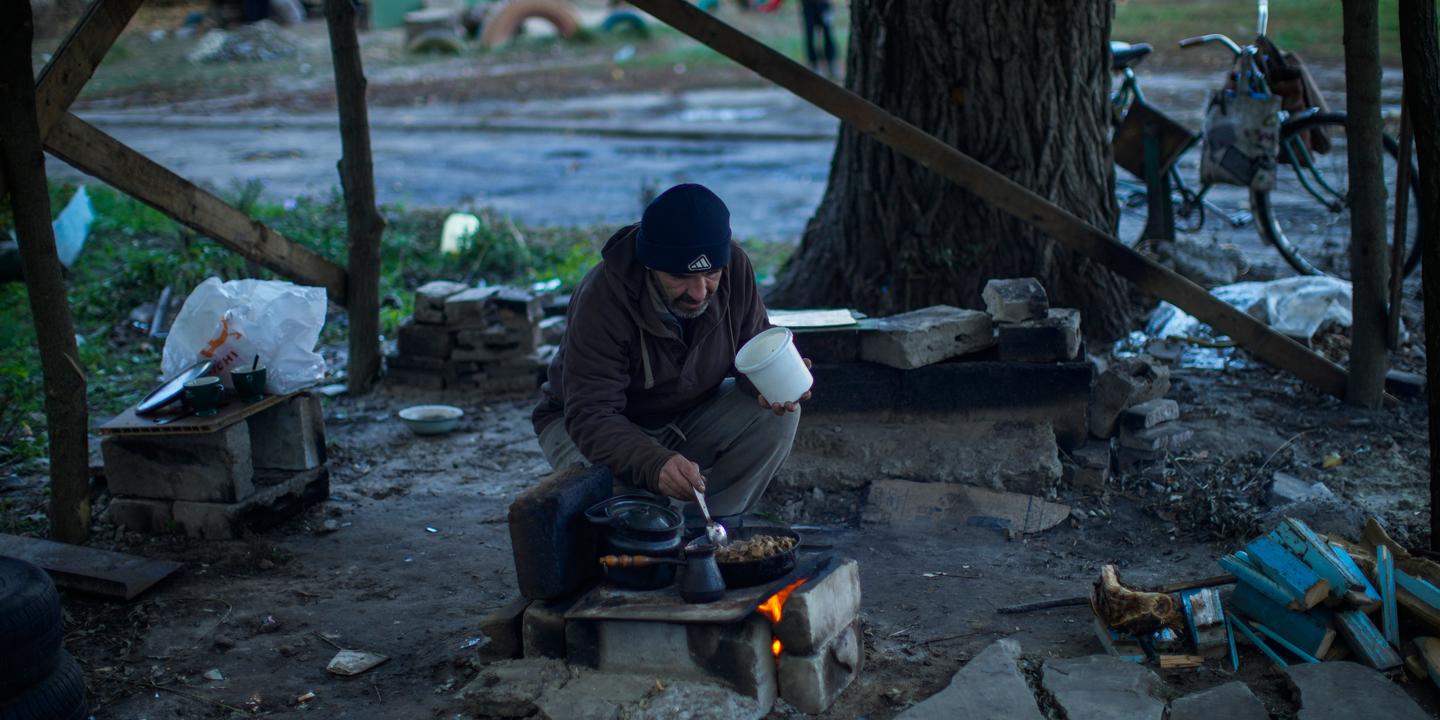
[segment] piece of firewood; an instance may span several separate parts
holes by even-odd
[[[1197,668],[1203,665],[1204,661],[1204,657],[1197,655],[1159,655],[1159,666],[1162,670],[1177,669],[1190,669]]]
[[[1125,586],[1119,579],[1117,569],[1112,565],[1104,565],[1101,570],[1100,577],[1095,581],[1091,597],[1091,606],[1096,616],[1104,622],[1106,626],[1132,635],[1146,635],[1168,627],[1178,634],[1185,633],[1182,614],[1175,599],[1169,594],[1138,591]]]

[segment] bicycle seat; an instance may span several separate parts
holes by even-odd
[[[1119,72],[1138,63],[1146,56],[1153,51],[1153,47],[1147,43],[1139,43],[1133,44],[1117,41],[1111,41],[1110,45],[1112,56],[1112,71]]]

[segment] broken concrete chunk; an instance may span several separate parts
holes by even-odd
[[[536,701],[540,717],[546,720],[616,720],[633,708],[638,708],[649,695],[657,689],[657,678],[651,676],[595,672],[582,669],[569,683],[547,692]]]
[[[981,293],[987,311],[996,323],[1011,323],[1045,318],[1049,305],[1047,294],[1040,282],[1034,278],[990,279]]]
[[[1108,438],[1114,436],[1119,415],[1124,409],[1165,395],[1170,385],[1169,368],[1146,357],[1140,357],[1116,359],[1105,372],[1100,375],[1092,389],[1088,413],[1091,434],[1098,438]]]
[[[682,681],[662,683],[663,688],[638,706],[626,709],[622,716],[627,720],[675,720],[682,717],[691,720],[758,720],[768,714],[771,704],[766,704],[723,687],[709,683]]]
[[[1080,330],[1081,318],[1078,310],[1066,308],[1050,308],[1044,318],[1011,324],[998,325],[999,358],[1003,361],[1018,362],[1066,362],[1074,359],[1079,352],[1081,340]]]
[[[1272,483],[1269,490],[1269,503],[1272,507],[1276,507],[1291,503],[1317,499],[1330,499],[1335,496],[1323,482],[1317,482],[1311,483],[1284,472],[1276,472],[1273,476]]]
[[[1023,720],[1042,720],[1035,698],[1018,667],[1021,646],[1014,640],[1002,639],[983,650],[957,672],[945,689],[901,713],[896,720],[950,720],[960,718]]]
[[[1063,463],[1062,480],[1075,489],[1093,495],[1103,494],[1110,480],[1110,467],[1089,467],[1073,463]]]
[[[1122,426],[1118,441],[1122,447],[1145,451],[1173,451],[1181,449],[1193,439],[1194,431],[1190,428],[1175,422],[1171,422],[1136,431]]]
[[[1267,720],[1270,716],[1264,705],[1243,682],[1233,681],[1210,689],[1188,695],[1172,702],[1169,720]]]
[[[544,657],[565,660],[567,655],[566,626],[564,615],[574,603],[573,597],[553,600],[540,600],[531,603],[524,612],[522,632],[523,653],[526,658]]]
[[[531,601],[522,596],[484,616],[480,621],[479,630],[490,640],[482,649],[483,656],[495,658],[520,658],[523,651],[523,616]]]
[[[990,347],[994,342],[991,318],[987,313],[940,305],[881,319],[876,322],[876,332],[863,334],[861,338],[861,359],[902,369],[914,369]]]
[[[1108,655],[1095,655],[1075,658],[1045,660],[1042,681],[1044,688],[1054,696],[1056,703],[1069,720],[1161,720],[1167,703],[1157,697],[1165,688],[1157,675],[1149,668]]]
[[[331,659],[326,668],[329,673],[344,676],[351,676],[360,674],[386,662],[389,658],[383,655],[362,651],[342,649]]]
[[[476,678],[464,687],[457,695],[470,713],[482,717],[524,718],[536,713],[536,699],[565,685],[570,679],[570,672],[561,661],[525,658],[520,660],[504,661],[485,666]]]
[[[1140,430],[1153,427],[1161,423],[1178,420],[1180,416],[1179,406],[1176,401],[1166,398],[1156,398],[1133,406],[1123,411],[1120,418],[1120,425],[1135,430]]]
[[[1420,720],[1429,716],[1400,687],[1375,670],[1346,660],[1317,663],[1304,663],[1291,666],[1283,670],[1298,697],[1300,708],[1298,715],[1299,720],[1327,720],[1342,715],[1353,715],[1390,720]]]
[[[1091,442],[1076,448],[1069,453],[1078,466],[1089,468],[1108,468],[1111,464],[1111,449],[1108,443]]]

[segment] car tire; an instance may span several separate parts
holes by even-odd
[[[39,682],[54,670],[60,655],[63,636],[62,618],[58,594],[49,576],[37,566],[14,558],[0,557],[0,702]]]
[[[0,701],[0,720],[85,720],[87,713],[84,678],[80,667],[73,657],[62,650],[58,655],[58,663],[52,672],[38,683],[11,698]]]

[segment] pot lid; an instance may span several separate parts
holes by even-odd
[[[678,514],[669,508],[657,505],[650,502],[619,502],[609,508],[609,516],[615,524],[628,529],[646,531],[669,532],[679,527],[681,521]]]

